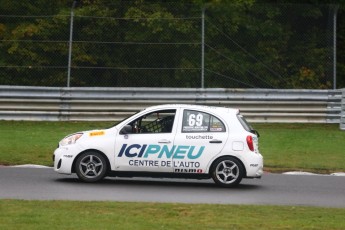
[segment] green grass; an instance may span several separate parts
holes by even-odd
[[[254,127],[260,132],[261,136],[259,140],[260,146],[260,150],[264,157],[265,165],[265,170],[274,171],[299,170],[303,170],[315,172],[326,172],[345,171],[345,151],[344,147],[345,135],[345,131],[340,131],[338,124],[254,124]],[[79,131],[101,128],[110,127],[113,122],[44,122],[10,121],[0,121],[0,164],[6,165],[21,164],[33,164],[52,165],[51,156],[59,141],[68,134]]]
[[[67,135],[79,131],[88,130],[113,126],[111,122],[40,122],[18,121],[0,121],[0,164],[6,165],[31,164],[47,165],[52,166],[52,154],[60,140]]]
[[[33,201],[11,200],[0,200],[0,229],[75,229],[126,229],[126,230],[137,229],[248,229],[345,229],[345,209],[308,207],[272,206],[230,205],[184,204],[112,202],[89,202],[67,201]]]
[[[317,172],[324,172],[345,171],[345,150],[344,146],[345,136],[345,131],[341,131],[338,124],[255,124],[255,128],[258,129],[261,135],[260,140],[260,150],[264,156],[265,164],[266,168],[276,171],[295,170],[305,170]]]

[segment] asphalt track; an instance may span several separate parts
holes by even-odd
[[[156,202],[195,203],[229,204],[280,205],[334,207],[345,208],[345,177],[339,176],[305,175],[264,174],[263,179],[244,179],[238,187],[229,189],[217,187],[212,180],[163,179],[141,178],[107,178],[100,183],[90,184],[79,182],[75,175],[63,175],[55,173],[52,168],[28,168],[0,167],[0,199],[50,200],[109,201]]]

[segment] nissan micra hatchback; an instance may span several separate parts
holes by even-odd
[[[219,185],[226,187],[231,187],[240,183],[243,178],[260,178],[263,173],[263,158],[258,149],[258,134],[245,120],[238,109],[192,105],[161,105],[147,108],[141,112],[137,113],[108,129],[77,132],[67,136],[59,142],[58,148],[54,151],[54,170],[59,173],[66,174],[76,173],[80,180],[87,182],[97,182],[107,176],[119,176],[131,177],[135,176],[189,178],[207,179],[211,178]]]

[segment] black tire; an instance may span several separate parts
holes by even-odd
[[[97,152],[93,151],[89,151],[79,155],[76,161],[75,166],[75,171],[79,179],[84,182],[96,182],[101,180],[106,176],[107,168],[107,162],[103,155]]]
[[[233,187],[239,184],[241,181],[244,175],[244,169],[240,161],[235,158],[231,157],[222,157],[214,162],[213,166],[211,170],[211,176],[215,183],[223,187]]]

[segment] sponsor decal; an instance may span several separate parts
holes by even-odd
[[[200,167],[200,163],[199,162],[195,162],[189,161],[190,162],[178,161],[174,161],[174,167],[177,168],[196,168]]]
[[[129,160],[129,164],[130,166],[134,166],[151,167],[156,167],[160,166],[159,163],[159,161],[155,160],[131,160],[133,159]]]
[[[159,159],[164,156],[169,159],[195,159],[199,158],[202,154],[206,146],[200,146],[198,149],[196,146],[178,145],[174,145],[169,147],[168,145],[157,145],[149,144],[151,145],[145,144],[141,145],[137,144],[134,144],[127,146],[127,144],[123,144],[117,157],[123,157],[123,156],[131,158],[135,157],[140,158],[149,158],[152,156]]]
[[[103,131],[93,131],[95,132],[90,132],[89,135],[90,137],[97,136],[101,136],[105,134],[105,132]]]
[[[166,145],[141,144],[133,144],[131,145],[123,144],[117,156],[120,157],[125,157],[129,158],[128,165],[136,167],[169,167],[174,168],[174,173],[200,173],[204,172],[200,168],[200,162],[196,161],[192,161],[201,157],[206,146],[195,147],[197,146],[178,145],[174,145],[170,146]],[[165,159],[171,159],[169,160],[163,160]]]
[[[201,173],[203,172],[202,169],[195,169],[185,168],[181,168],[179,169],[174,169],[174,172],[177,173]]]
[[[223,130],[223,128],[221,127],[210,127],[210,131],[213,132],[222,132]]]

